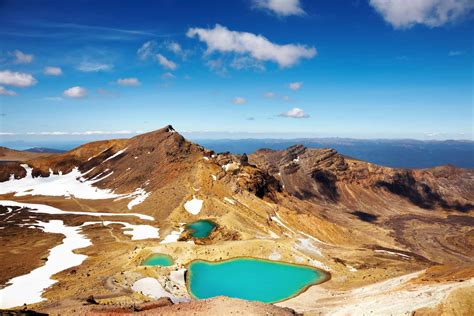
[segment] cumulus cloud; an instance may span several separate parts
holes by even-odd
[[[301,6],[300,0],[253,0],[253,7],[260,9],[267,10],[277,15],[282,16],[298,15],[300,16],[305,14],[305,12]]]
[[[295,91],[300,89],[303,85],[303,82],[293,82],[288,85],[288,86],[290,89]]]
[[[17,93],[15,91],[6,89],[5,87],[1,86],[0,87],[0,95],[7,96],[17,96]]]
[[[267,92],[263,95],[268,98],[272,98],[276,96],[277,95],[273,92]]]
[[[100,63],[96,62],[85,61],[81,62],[77,68],[79,71],[86,72],[99,72],[108,71],[112,69],[114,65],[110,64]]]
[[[246,103],[248,101],[245,98],[241,97],[236,97],[233,99],[233,103],[237,105],[241,105]]]
[[[65,90],[63,93],[64,96],[71,98],[83,98],[87,96],[87,90],[84,88],[79,86],[75,86]]]
[[[159,53],[155,56],[160,65],[167,69],[174,70],[177,68],[177,65],[172,61],[167,58],[161,54],[160,55]]]
[[[130,78],[121,78],[117,80],[117,84],[124,86],[137,86],[141,84],[139,80],[137,78],[133,78],[134,77]]]
[[[19,64],[24,64],[31,63],[33,60],[34,56],[31,54],[26,54],[19,50],[16,50],[10,53],[15,59],[14,63]]]
[[[279,116],[289,118],[309,118],[310,116],[304,112],[305,111],[299,108],[294,108],[286,112],[280,114]]]
[[[386,22],[390,23],[393,27],[398,29],[405,28],[409,28],[417,24],[422,24],[431,27],[438,27],[447,23],[451,23],[468,14],[474,9],[474,1],[470,0],[370,0],[370,4],[374,7],[377,12],[382,15]]]
[[[31,74],[19,72],[14,72],[7,70],[3,71],[0,71],[0,84],[14,86],[23,88],[35,85],[37,81]]]
[[[45,75],[58,76],[62,75],[62,69],[60,67],[56,67],[48,66],[44,68],[44,73]]]
[[[213,29],[195,28],[190,28],[187,33],[188,37],[192,38],[196,37],[207,45],[207,53],[217,52],[227,53],[248,54],[253,58],[260,61],[272,61],[278,64],[281,68],[285,68],[293,66],[299,62],[303,58],[310,59],[316,55],[316,49],[313,47],[308,47],[304,45],[296,44],[289,44],[281,45],[270,42],[268,39],[261,35],[256,35],[252,33],[232,31],[223,26],[216,24]]]

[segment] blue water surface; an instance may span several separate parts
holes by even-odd
[[[199,299],[204,299],[217,296],[225,296],[268,303],[280,301],[291,297],[297,294],[303,290],[308,286],[317,283],[324,276],[323,272],[311,267],[251,258],[238,258],[219,262],[210,262],[199,260],[193,261],[189,266],[188,286],[190,291],[193,296]]]

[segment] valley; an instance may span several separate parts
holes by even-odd
[[[190,142],[168,125],[161,129],[131,138],[92,142],[64,153],[20,157],[22,152],[9,152],[8,162],[0,163],[0,236],[5,246],[0,252],[0,309],[22,308],[25,302],[29,309],[54,315],[82,312],[133,311],[133,307],[152,303],[151,311],[177,315],[181,309],[206,315],[218,304],[221,311],[268,312],[273,314],[304,313],[308,315],[362,313],[431,315],[450,308],[468,314],[474,311],[470,298],[474,287],[474,170],[446,166],[424,169],[402,169],[385,167],[343,156],[333,149],[313,149],[298,145],[282,150],[262,149],[248,155],[217,153]],[[214,298],[199,300],[189,292],[191,262],[220,262],[249,257],[261,262],[285,263],[295,267],[306,267],[321,274],[321,280],[306,280],[294,292],[277,299],[257,299],[271,304],[240,300],[249,297],[218,290],[239,283],[224,272],[215,278],[221,283],[212,283],[212,277],[205,278],[216,291],[205,298],[224,295],[237,298]],[[149,265],[142,263],[153,254],[166,255],[171,264]],[[29,294],[22,282],[34,284]],[[265,294],[253,287],[258,296]]]

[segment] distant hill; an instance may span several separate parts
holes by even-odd
[[[53,149],[54,148],[36,147],[32,147],[34,148],[30,148],[22,151],[25,151],[23,152],[41,153],[62,153],[66,152],[65,150]]]

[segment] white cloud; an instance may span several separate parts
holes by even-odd
[[[292,118],[309,118],[310,116],[304,112],[305,111],[299,108],[294,108],[286,112],[280,114],[279,116],[283,117]]]
[[[374,7],[377,12],[382,15],[386,22],[390,23],[393,27],[398,29],[403,28],[409,28],[417,24],[423,24],[432,27],[438,27],[455,21],[471,12],[474,8],[474,1],[470,0],[370,0],[370,4]]]
[[[303,82],[293,82],[288,85],[288,86],[290,89],[295,91],[300,89],[303,85]]]
[[[179,55],[183,53],[183,49],[181,47],[179,43],[173,41],[168,43],[166,45],[169,50],[176,54],[180,54]]]
[[[62,75],[62,69],[60,67],[56,67],[48,66],[44,68],[44,73],[45,75],[58,76]]]
[[[246,103],[248,101],[245,98],[241,97],[236,97],[233,99],[233,103],[237,105],[241,105]]]
[[[301,7],[300,0],[253,0],[253,7],[260,9],[269,10],[277,15],[282,16],[298,15],[300,16],[305,14],[305,11]]]
[[[250,69],[261,70],[261,71],[265,70],[265,68],[262,62],[258,60],[256,60],[248,56],[238,56],[233,59],[230,65],[233,68],[238,70],[245,69]]]
[[[273,61],[283,68],[290,67],[298,63],[301,58],[313,58],[316,54],[316,49],[313,47],[308,47],[304,45],[296,44],[290,44],[280,45],[272,43],[268,39],[261,35],[256,35],[252,33],[231,31],[223,26],[216,24],[213,29],[195,28],[190,28],[186,35],[191,38],[198,37],[199,40],[207,44],[207,53],[211,53],[217,51],[227,53],[248,54],[255,59],[261,61]]]
[[[277,95],[273,92],[267,92],[263,95],[268,98],[272,98],[276,96]]]
[[[37,81],[31,74],[19,72],[14,72],[7,70],[3,71],[0,71],[0,84],[7,85],[9,85],[23,88],[35,85]]]
[[[0,95],[9,96],[17,96],[18,94],[14,91],[13,90],[9,90],[2,86],[0,86]]]
[[[15,57],[15,61],[13,61],[17,64],[24,64],[32,62],[34,57],[32,54],[26,54],[19,50],[16,50],[10,53],[10,54]]]
[[[174,70],[177,68],[177,65],[172,61],[167,58],[161,54],[157,53],[159,54],[156,54],[156,58],[160,64],[161,65],[165,68],[167,69]]]
[[[139,80],[136,78],[122,78],[117,80],[117,84],[124,86],[137,86],[141,84]]]
[[[282,98],[285,102],[289,102],[290,101],[290,97],[288,96],[283,96]]]
[[[146,41],[137,51],[137,55],[138,55],[140,59],[144,60],[152,56],[157,46],[157,45],[156,41]]]
[[[108,71],[112,69],[113,65],[112,64],[98,63],[96,62],[82,61],[77,68],[79,70],[83,72],[97,72]]]
[[[180,44],[174,41],[170,41],[172,42],[165,42],[165,44],[164,44],[167,49],[172,52],[176,55],[181,57],[184,61],[186,59],[191,52],[188,50],[183,49]]]
[[[87,96],[87,90],[84,88],[79,86],[75,86],[68,89],[63,92],[63,95],[70,98],[82,98],[86,96]]]
[[[171,72],[167,72],[165,73],[160,77],[163,79],[173,79],[175,78],[175,74],[174,76]]]

